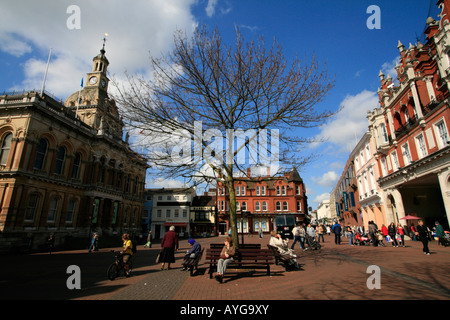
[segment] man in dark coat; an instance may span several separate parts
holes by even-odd
[[[341,239],[341,234],[342,228],[339,222],[337,220],[336,223],[332,226],[332,230],[335,235],[335,243],[340,245]]]
[[[419,220],[418,222],[418,226],[416,228],[416,234],[419,238],[419,241],[421,241],[423,245],[423,250],[424,254],[429,255],[430,255],[429,249],[428,246],[428,238],[429,234],[428,233],[428,229],[426,225],[424,224],[423,220]]]

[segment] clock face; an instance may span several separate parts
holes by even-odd
[[[92,84],[96,84],[98,80],[97,77],[93,76],[95,77],[91,77],[89,81],[91,85]]]

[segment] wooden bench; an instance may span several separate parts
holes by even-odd
[[[259,244],[240,244],[240,248],[245,249],[261,249],[261,245]],[[224,245],[224,243],[212,243],[211,245],[210,243],[210,248],[218,248],[222,249]]]
[[[239,248],[236,252],[233,262],[228,265],[228,268],[245,269],[252,269],[263,268],[267,271],[267,275],[270,275],[270,265],[274,264],[274,257],[272,251],[268,249],[248,248]],[[220,258],[221,248],[208,248],[206,254],[206,260],[209,265],[209,272],[210,278],[213,278],[213,267],[217,268],[217,263]]]

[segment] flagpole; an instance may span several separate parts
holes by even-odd
[[[42,86],[41,93],[41,97],[43,97],[45,86],[46,79],[48,71],[50,60],[52,52],[52,48],[50,48],[50,50],[45,72]]]
[[[76,120],[78,117],[78,112],[80,100],[81,90],[83,87],[83,78],[82,76],[81,83],[78,96],[77,102],[76,115]]]

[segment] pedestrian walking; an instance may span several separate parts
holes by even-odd
[[[388,228],[388,234],[390,237],[392,242],[392,246],[394,247],[398,247],[398,244],[396,236],[397,236],[397,230],[394,223],[395,222],[391,222],[391,223]]]
[[[144,244],[144,248],[146,247],[150,248],[152,247],[151,238],[152,231],[149,231],[147,238],[147,241],[145,245]]]
[[[331,233],[331,229],[330,225],[327,225],[326,228],[327,235],[330,235]]]
[[[417,241],[417,236],[418,238],[417,234],[418,234],[415,226],[413,225],[411,225],[411,226],[410,230],[411,228],[412,237],[413,241]]]
[[[178,237],[176,233],[175,232],[175,227],[171,226],[168,231],[164,236],[161,242],[161,246],[162,250],[160,254],[161,270],[164,270],[165,264],[166,262],[168,265],[167,270],[170,270],[170,265],[175,262],[175,256],[174,258],[175,250],[178,250],[179,246]]]
[[[98,233],[94,233],[91,239],[91,242],[88,252],[92,252],[92,250],[97,251],[98,251],[98,237],[99,239]]]
[[[378,245],[376,233],[377,233],[378,229],[377,225],[373,222],[375,221],[369,221],[368,226],[369,235],[372,240],[373,246],[377,246]]]
[[[418,236],[419,241],[421,241],[423,245],[423,250],[424,254],[429,255],[430,255],[429,249],[428,246],[428,237],[429,239],[428,229],[426,225],[424,224],[423,220],[418,220],[418,225],[416,228],[416,236]]]
[[[321,238],[322,240],[323,244],[325,242],[324,239],[325,228],[323,224],[320,224],[318,227],[318,241],[319,243]]]
[[[335,244],[339,244],[340,246],[341,238],[341,234],[342,228],[340,224],[336,221],[332,228],[332,231],[335,235]]]
[[[397,231],[400,237],[400,239],[402,247],[405,247],[404,234],[404,230],[400,223],[399,223],[397,227]]]
[[[302,245],[300,241],[300,232],[301,226],[299,221],[293,229],[292,232],[294,239],[293,243],[291,247],[292,250],[294,250],[294,247],[297,242],[299,242],[300,247],[303,249]]]
[[[347,232],[349,236],[349,245],[352,246],[353,246],[354,231],[352,227],[350,225],[348,226],[347,227]]]
[[[435,223],[436,228],[435,226],[436,237],[438,238],[438,245],[444,245],[444,239],[445,233],[443,228],[437,220]]]

